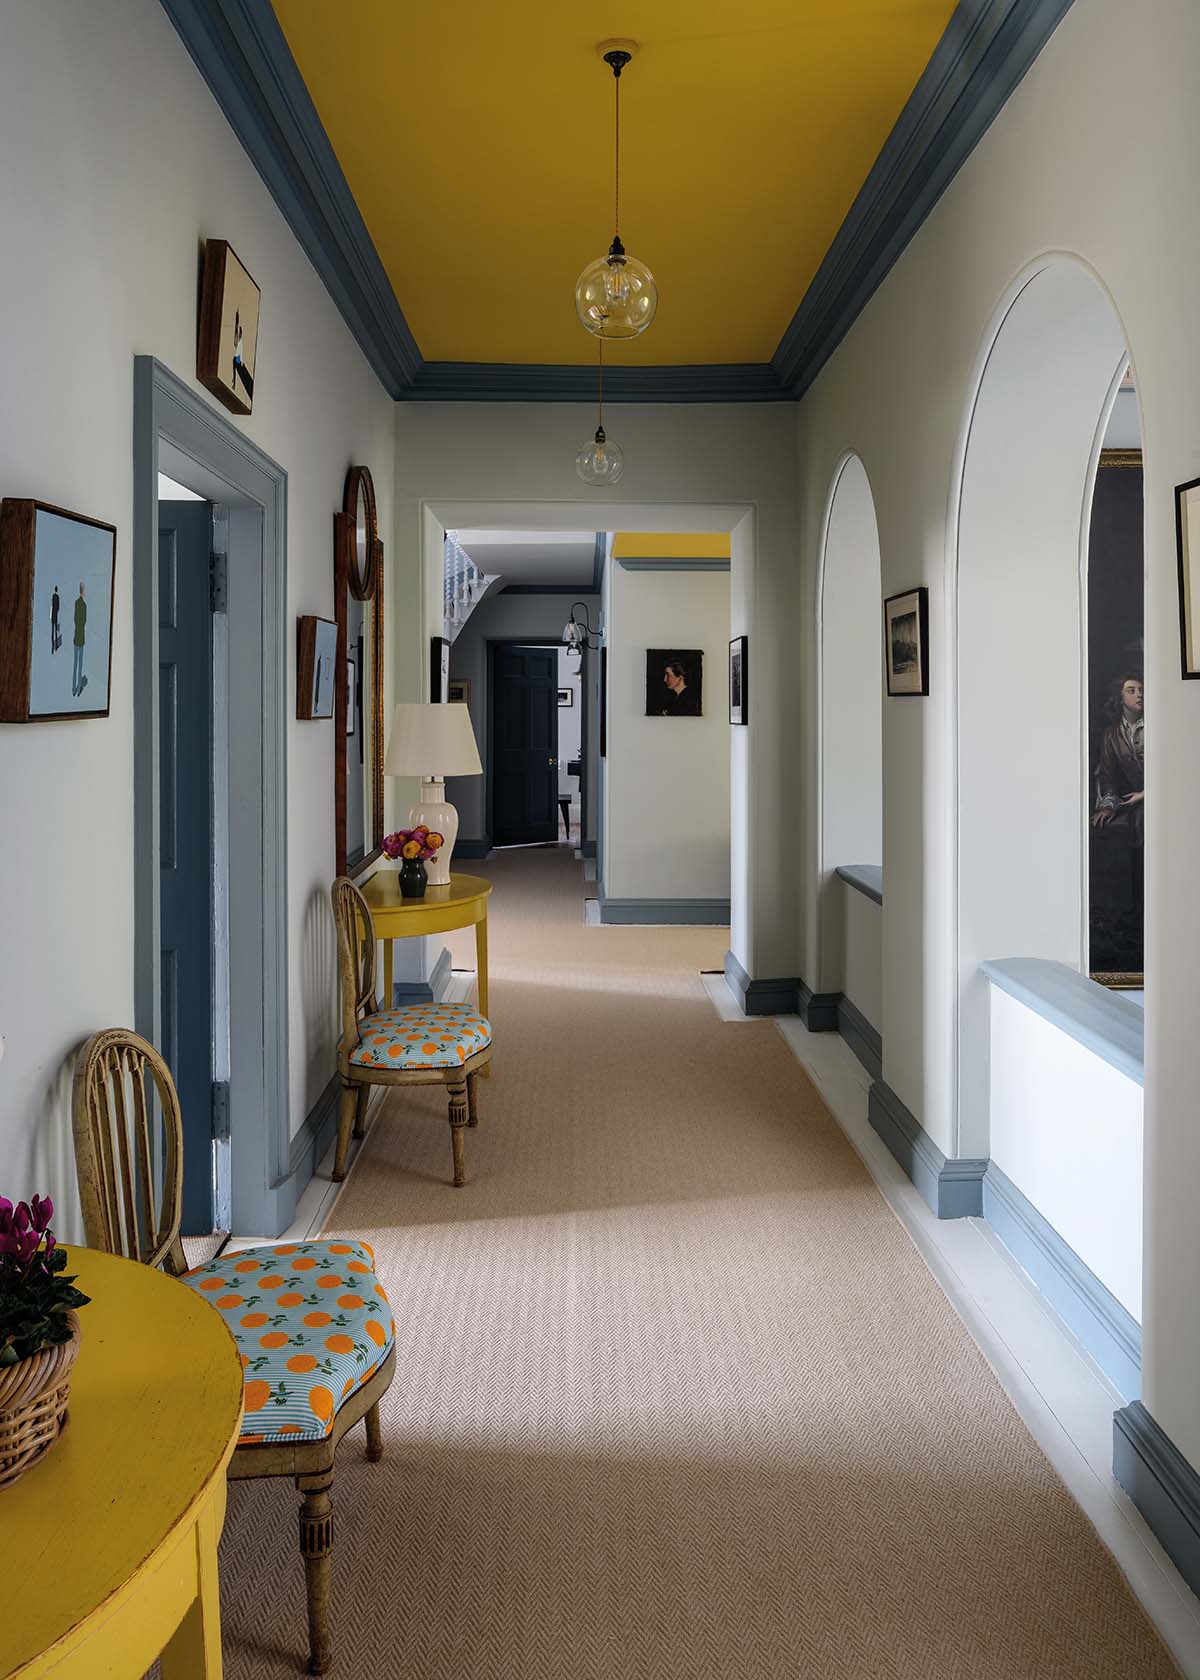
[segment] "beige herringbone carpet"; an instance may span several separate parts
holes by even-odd
[[[492,964],[496,1057],[478,1131],[468,1134],[468,1187],[451,1190],[444,1106],[432,1092],[389,1102],[336,1209],[335,1228],[371,1240],[398,1313],[398,1375],[384,1404],[385,1461],[365,1464],[359,1431],[343,1444],[336,1471],[335,1672],[343,1680],[1038,1680],[1162,1680],[1177,1672],[1107,1552],[1017,1417],[983,1359],[772,1024],[720,1024],[696,976],[723,958],[722,931],[584,928],[578,866],[563,852],[508,853],[493,866]],[[234,1483],[221,1556],[227,1674],[236,1680],[294,1675],[305,1657],[303,1592],[290,1487]]]

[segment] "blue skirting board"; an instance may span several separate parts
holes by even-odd
[[[1200,1476],[1142,1403],[1137,1400],[1114,1414],[1113,1475],[1129,1495],[1194,1593],[1200,1594]]]

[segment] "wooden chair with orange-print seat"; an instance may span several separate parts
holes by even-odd
[[[333,1518],[330,1492],[338,1443],[358,1421],[365,1423],[368,1460],[383,1456],[379,1403],[395,1375],[393,1318],[368,1245],[354,1240],[285,1243],[237,1251],[189,1271],[180,1239],[183,1151],[180,1106],[168,1066],[149,1043],[131,1031],[114,1028],[91,1037],[78,1054],[72,1095],[77,1173],[88,1245],[160,1267],[209,1300],[233,1333],[245,1373],[243,1430],[229,1467],[230,1479],[289,1476],[300,1492],[299,1536],[307,1589],[310,1673],[323,1674],[331,1667],[331,1561]]]

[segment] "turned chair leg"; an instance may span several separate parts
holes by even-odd
[[[378,1400],[365,1415],[365,1423],[367,1439],[367,1459],[371,1462],[377,1462],[383,1457],[383,1444],[381,1427],[380,1406]]]
[[[302,1496],[299,1524],[300,1549],[305,1569],[310,1648],[309,1673],[319,1675],[326,1673],[332,1664],[330,1613],[332,1574],[333,1514],[329,1491],[333,1477],[332,1468],[317,1474],[297,1476],[296,1485]]]
[[[461,1079],[447,1082],[449,1098],[449,1121],[451,1129],[454,1173],[453,1181],[454,1187],[461,1187],[465,1182],[463,1133],[469,1120],[466,1081]]]
[[[357,1110],[358,1097],[355,1085],[344,1081],[341,1090],[336,1151],[332,1177],[335,1182],[340,1182],[344,1179],[349,1148]]]
[[[362,1139],[366,1133],[366,1117],[370,1092],[370,1086],[361,1083],[357,1088],[356,1106],[353,1136],[357,1139]]]
[[[478,1074],[473,1073],[468,1076],[467,1087],[469,1118],[468,1124],[472,1129],[478,1125]]]

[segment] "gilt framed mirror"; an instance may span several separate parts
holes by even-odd
[[[334,708],[336,861],[337,874],[359,875],[381,854],[384,825],[383,802],[383,686],[384,652],[383,545],[378,534],[375,494],[369,468],[352,465],[347,474],[342,511],[335,515],[335,596],[337,635]]]

